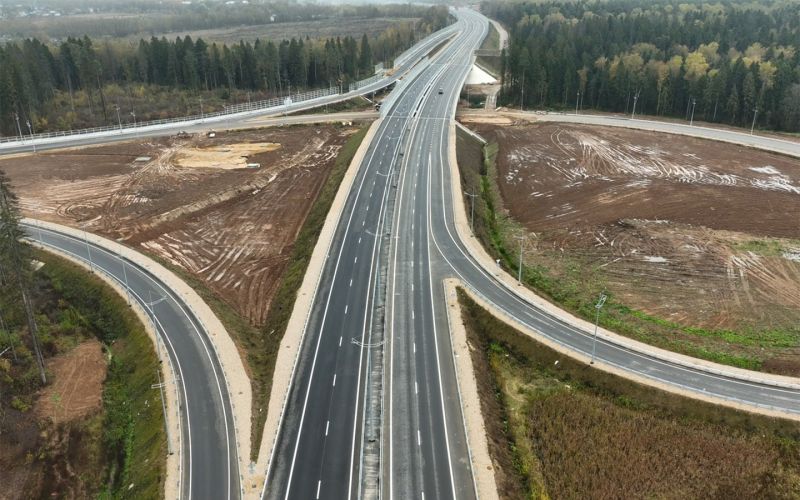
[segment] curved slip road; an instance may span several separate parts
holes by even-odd
[[[127,281],[131,295],[146,311],[152,310],[152,319],[177,379],[181,436],[171,436],[173,449],[180,445],[181,463],[180,498],[232,499],[241,497],[235,429],[227,387],[221,367],[208,336],[202,324],[182,299],[157,277],[145,269],[98,244],[80,238],[72,234],[36,225],[24,224],[25,229],[31,239],[44,246],[88,263],[90,254],[93,268],[108,275],[124,288]],[[163,361],[164,351],[159,348],[159,355]]]

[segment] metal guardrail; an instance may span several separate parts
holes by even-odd
[[[0,143],[17,142],[21,144],[25,144],[35,140],[42,139],[82,135],[103,132],[132,130],[166,124],[201,120],[250,111],[274,108],[315,99],[339,94],[339,87],[331,87],[327,89],[319,89],[281,98],[275,98],[248,103],[244,103],[226,107],[223,111],[135,123],[129,123],[112,126],[97,127],[67,131],[61,131],[19,136],[0,137]]]

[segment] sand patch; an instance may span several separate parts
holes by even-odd
[[[209,147],[183,147],[174,159],[175,165],[190,168],[201,168],[232,169],[246,168],[249,157],[261,153],[274,151],[280,148],[280,143],[250,143],[228,144]]]
[[[100,341],[90,339],[71,350],[48,361],[47,368],[52,375],[53,382],[41,391],[35,407],[35,413],[41,418],[49,418],[57,424],[74,420],[91,414],[102,406],[102,390],[107,368]]]

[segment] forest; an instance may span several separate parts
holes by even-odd
[[[185,36],[169,40],[165,37],[140,40],[138,44],[122,44],[107,40],[97,42],[88,36],[69,38],[55,46],[30,38],[17,42],[8,42],[0,49],[0,135],[11,135],[115,124],[121,119],[118,113],[140,121],[189,114],[199,100],[206,99],[206,111],[213,111],[233,102],[231,96],[245,92],[255,100],[313,88],[334,86],[373,75],[376,62],[388,62],[415,43],[416,39],[447,25],[451,20],[446,7],[431,7],[424,10],[417,23],[400,23],[371,39],[365,35],[359,40],[349,36],[318,40],[308,39],[242,41],[232,45],[211,43]]]
[[[732,0],[709,3],[695,1],[577,0],[572,2],[549,1],[533,2],[483,2],[482,12],[506,25],[510,34],[509,49],[503,53],[502,72],[503,87],[499,101],[508,106],[562,110],[589,109],[673,117],[792,132],[800,132],[800,9],[791,1],[768,1],[756,3]]]

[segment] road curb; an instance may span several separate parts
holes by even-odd
[[[260,491],[262,497],[266,487],[266,482],[274,457],[275,447],[291,385],[306,327],[325,264],[329,255],[335,233],[352,186],[356,178],[370,145],[382,122],[382,117],[373,122],[355,154],[341,182],[315,246],[296,299],[276,361],[269,401],[267,417],[263,431],[256,470],[266,472],[263,477],[254,476],[248,479],[264,485]],[[249,495],[250,488],[246,488],[245,498],[261,498]]]
[[[483,268],[488,274],[492,274],[507,290],[533,306],[546,312],[556,319],[583,332],[591,332],[594,325],[561,309],[542,298],[526,287],[517,285],[516,279],[504,271],[495,271],[497,266],[480,243],[472,236],[467,219],[465,204],[461,194],[461,177],[458,169],[456,149],[456,129],[455,119],[451,125],[449,136],[449,157],[455,225],[458,237],[469,253]],[[800,379],[778,375],[766,374],[718,364],[657,348],[600,328],[597,334],[598,338],[636,352],[680,366],[741,381],[750,382],[800,391]],[[636,376],[610,365],[595,362],[596,365],[615,370],[617,374],[649,385],[663,388],[699,399],[706,399],[706,395],[660,383],[651,379]],[[710,400],[749,411],[762,412],[767,411],[770,415],[800,420],[800,415],[782,412],[751,405],[747,405],[716,397],[708,397]],[[514,327],[542,342],[550,342],[543,335],[512,318]],[[559,351],[578,359],[584,359],[581,354],[558,344]],[[488,308],[496,315],[503,318],[508,316],[493,305]]]
[[[168,269],[142,253],[109,239],[70,227],[50,222],[25,218],[21,221],[32,227],[40,227],[71,236],[78,240],[85,240],[113,254],[120,255],[160,280],[193,314],[204,330],[219,363],[231,405],[236,445],[237,463],[239,470],[240,488],[244,486],[242,475],[246,468],[250,447],[251,412],[252,398],[251,385],[235,344],[220,321],[210,308],[192,288]],[[247,436],[247,440],[242,440],[241,436]]]

